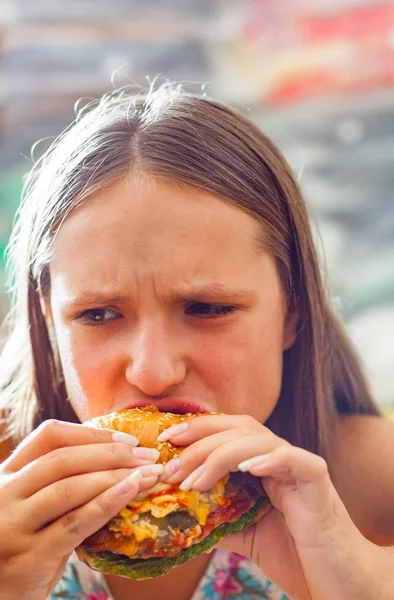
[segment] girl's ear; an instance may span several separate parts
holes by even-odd
[[[292,347],[296,339],[298,326],[299,322],[299,312],[297,306],[296,306],[288,310],[285,320],[283,335],[283,350],[287,350]]]

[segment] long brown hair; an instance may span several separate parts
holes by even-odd
[[[52,245],[59,227],[75,207],[88,200],[92,193],[118,182],[136,170],[173,182],[206,191],[245,210],[262,224],[262,246],[274,256],[289,310],[296,306],[301,318],[295,344],[284,353],[282,388],[276,407],[267,424],[276,434],[301,447],[328,456],[333,432],[339,412],[378,414],[379,410],[371,398],[354,351],[347,336],[332,309],[322,279],[304,200],[288,165],[274,145],[251,121],[215,100],[183,92],[179,87],[167,84],[145,94],[134,95],[125,89],[105,95],[100,101],[88,105],[34,166],[28,178],[8,252],[13,305],[8,321],[11,331],[0,361],[1,408],[8,421],[8,432],[17,443],[41,421],[48,418],[78,421],[67,397],[56,347],[44,317],[39,291],[46,297],[50,292],[50,264]]]

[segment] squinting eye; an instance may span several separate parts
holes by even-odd
[[[77,318],[83,321],[88,325],[92,325],[95,326],[102,325],[108,322],[121,317],[121,315],[115,311],[107,308],[97,308],[91,309],[85,311]]]
[[[203,318],[213,318],[223,316],[234,313],[237,307],[229,305],[214,304],[208,303],[200,302],[198,303],[194,303],[188,306],[185,312],[188,315],[192,315],[197,316]]]

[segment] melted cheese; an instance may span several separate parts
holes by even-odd
[[[224,506],[229,505],[231,501],[223,497],[226,483],[230,476],[226,476],[221,480],[209,491],[202,493],[195,491],[183,491],[176,487],[167,485],[157,490],[154,496],[150,498],[146,496],[133,501],[120,512],[121,522],[116,525],[110,525],[109,529],[119,532],[128,539],[127,544],[127,550],[133,553],[136,543],[149,538],[156,539],[160,527],[147,522],[142,515],[149,512],[156,518],[162,518],[171,513],[185,509],[196,518],[199,524],[197,528],[201,531],[200,526],[205,526],[209,514],[215,505]],[[190,543],[193,536],[189,530]]]
[[[202,494],[195,492],[183,492],[181,491],[177,494],[178,498],[178,504],[182,506],[186,506],[189,510],[189,512],[195,516],[198,521],[200,525],[205,525],[207,520],[208,515],[210,511],[211,503],[205,499],[201,498]]]
[[[190,513],[195,517],[200,525],[205,525],[213,503],[222,506],[228,505],[230,501],[223,498],[224,494],[225,486],[229,476],[228,476],[217,482],[213,489],[204,493],[193,491],[186,492],[179,489],[172,488],[171,492],[168,486],[161,490],[152,498],[145,497],[139,500],[135,500],[120,512],[120,516],[124,519],[130,521],[136,521],[136,515],[143,513],[150,512],[155,518],[162,518],[171,513],[187,508]]]
[[[137,551],[137,544],[136,540],[134,536],[130,536],[132,537],[125,537],[122,541],[122,553],[123,553],[128,556],[133,556]]]
[[[109,525],[109,529],[119,534],[120,533],[123,537],[128,538],[132,535],[135,542],[140,542],[145,539],[156,539],[159,528],[157,525],[154,525],[141,519],[138,522],[130,524],[125,521],[117,525]]]
[[[133,525],[133,534],[137,543],[145,539],[156,539],[159,528],[157,526],[142,522],[140,522]]]

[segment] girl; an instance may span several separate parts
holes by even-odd
[[[273,144],[247,119],[215,101],[187,94],[169,85],[136,98],[123,89],[82,110],[73,126],[55,141],[30,174],[8,253],[13,285],[12,330],[2,356],[2,408],[7,436],[17,448],[2,465],[0,490],[1,598],[39,600],[60,597],[139,599],[161,597],[176,600],[235,597],[353,600],[392,597],[394,528],[394,427],[382,418],[369,393],[356,356],[324,292],[304,201],[285,161]],[[212,555],[202,555],[160,578],[139,582],[91,572],[69,557],[76,546],[110,519],[140,491],[154,484],[159,476],[189,489],[206,490],[227,472],[240,469],[261,477],[274,508],[255,526],[222,542]],[[195,405],[221,414],[194,419],[186,429],[167,430],[167,437],[186,447],[181,458],[162,469],[134,438],[84,426],[85,420],[128,407],[153,404],[166,411]]]

